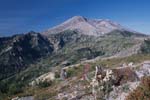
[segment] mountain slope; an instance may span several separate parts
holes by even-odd
[[[1,79],[8,77],[16,73],[21,71],[22,69],[26,69],[27,65],[35,62],[39,59],[45,59],[46,55],[52,61],[48,61],[50,62],[51,66],[56,66],[60,64],[65,61],[69,62],[71,64],[77,63],[81,60],[92,59],[99,56],[102,57],[114,56],[115,55],[122,56],[123,54],[127,55],[131,52],[126,52],[127,50],[137,44],[139,49],[135,52],[133,50],[129,50],[129,51],[133,51],[132,54],[133,54],[137,53],[140,48],[138,44],[142,42],[145,37],[145,35],[141,34],[136,34],[131,32],[119,30],[115,30],[103,35],[104,36],[97,36],[82,34],[80,32],[68,30],[59,33],[51,34],[47,37],[35,32],[30,32],[24,35],[17,35],[10,37],[0,38],[0,66],[1,71],[0,78]],[[136,38],[141,38],[141,40],[137,40]],[[16,70],[14,71],[11,70]]]
[[[3,78],[7,77],[25,68],[27,64],[33,63],[38,59],[44,56],[46,56],[53,51],[52,43],[51,45],[48,40],[47,40],[42,36],[38,33],[32,32],[30,32],[24,35],[17,35],[10,37],[8,37],[0,38],[0,77],[1,75],[0,80]]]
[[[131,55],[135,54],[140,53],[141,43],[143,43],[143,42],[146,37],[145,35],[135,35],[134,33],[121,31],[114,31],[106,35],[98,37],[86,35],[78,33],[75,31],[66,31],[58,33],[54,34],[51,34],[51,36],[49,36],[49,41],[50,39],[51,43],[55,44],[58,49],[48,58],[47,62],[49,62],[49,65],[56,66],[64,66],[60,64],[62,63],[61,62],[67,61],[69,65],[70,64],[78,63],[82,60],[87,60],[92,59],[99,56],[100,58],[114,56],[119,57]],[[54,38],[55,36],[55,40]]]
[[[134,32],[121,26],[121,25],[115,22],[105,19],[104,20],[102,19],[90,19],[80,16],[75,16],[73,17],[61,24],[52,28],[48,29],[47,31],[43,32],[43,34],[48,36],[49,35],[55,33],[63,32],[63,31],[67,30],[71,30],[76,31],[83,34],[88,35],[99,36],[110,32],[116,30],[125,31],[129,31],[133,33],[134,33]]]
[[[127,30],[121,26],[122,25],[116,23],[109,20],[97,20],[85,18],[81,16],[75,16],[62,24],[50,29],[41,34],[33,32],[30,32],[24,35],[17,35],[10,37],[1,37],[0,40],[0,66],[1,72],[0,79],[2,79],[11,75],[23,69],[25,69],[28,64],[32,64],[33,63],[39,59],[46,59],[43,57],[48,56],[53,62],[54,66],[64,61],[68,61],[72,64],[77,62],[83,59],[92,59],[99,56],[103,57],[116,55],[117,54],[120,56],[123,54],[128,55],[125,53],[127,49],[135,45],[138,45],[144,39],[146,35],[141,34],[137,33]],[[128,51],[133,51],[132,54],[137,53],[132,50]],[[137,40],[136,38],[141,38],[141,40]],[[12,70],[16,70],[13,73]],[[9,73],[7,74],[5,76],[5,73]],[[117,53],[121,52],[120,54]],[[140,49],[140,44],[139,47]]]

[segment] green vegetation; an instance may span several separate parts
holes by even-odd
[[[95,64],[104,66],[113,68],[114,67],[118,67],[123,64],[126,63],[127,63],[127,64],[131,62],[136,63],[140,63],[146,60],[149,60],[150,58],[150,54],[136,54],[128,57],[118,58],[120,57],[116,58],[103,60],[98,61],[97,60]]]
[[[43,82],[39,82],[38,86],[41,88],[43,88],[51,86],[53,83],[53,81],[47,81],[49,82],[45,81]]]
[[[124,92],[128,92],[129,90],[129,85],[127,84],[122,87],[122,88]]]
[[[10,95],[13,95],[18,93],[22,93],[23,91],[21,86],[18,85],[20,84],[12,84],[9,86],[9,90],[8,90]]]
[[[147,54],[145,53],[150,53],[150,39],[146,40],[144,40],[144,42],[142,46],[141,47],[141,52]]]
[[[81,65],[77,67],[68,68],[67,73],[68,79],[69,77],[78,76],[76,75],[81,76],[82,73],[83,75],[83,65]]]

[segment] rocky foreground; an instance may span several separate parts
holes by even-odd
[[[98,71],[96,66],[96,71],[93,73],[97,76],[95,76],[90,79],[82,79],[84,78],[78,79],[75,77],[69,82],[68,82],[65,80],[63,85],[59,91],[60,91],[60,92],[56,97],[56,99],[61,100],[62,100],[65,98],[67,98],[69,100],[102,100],[100,99],[109,100],[126,100],[128,95],[138,87],[136,86],[139,86],[141,78],[145,76],[149,76],[150,74],[150,61],[146,61],[138,65],[134,65],[133,63],[130,63],[121,67],[113,69],[105,69],[104,72],[101,70],[103,72]],[[65,86],[67,86],[65,91],[61,91]],[[78,80],[78,81],[75,85],[76,80]],[[93,74],[91,73],[93,72],[87,74],[88,77],[88,74]],[[70,82],[73,81],[75,82]],[[104,73],[104,77],[103,75]]]
[[[128,63],[129,64],[123,63],[125,64],[120,65],[120,67],[112,68],[105,68],[101,66],[95,66],[95,70],[91,71],[90,72],[89,66],[91,65],[85,64],[84,65],[84,70],[82,70],[82,72],[75,76],[70,77],[62,78],[62,77],[54,79],[54,75],[55,73],[50,72],[41,76],[33,81],[32,84],[30,82],[30,85],[34,86],[38,84],[39,84],[40,81],[44,81],[51,82],[49,81],[59,80],[59,83],[49,87],[46,89],[45,93],[49,93],[46,98],[42,100],[136,100],[134,99],[128,99],[130,94],[134,91],[135,91],[137,87],[141,84],[141,79],[146,76],[146,77],[150,76],[150,61],[143,61],[145,62],[133,64],[135,63],[132,62]],[[41,100],[39,99],[41,95],[38,96],[34,95],[36,96],[31,96],[30,99],[25,99],[28,97],[16,98],[11,99],[13,100]],[[78,69],[78,67],[80,66],[76,67],[70,66],[72,67],[66,67],[62,68],[65,69],[68,75],[69,76],[69,71],[72,69]],[[49,94],[51,93],[55,93],[53,95]],[[145,100],[149,100],[147,99],[142,99]]]

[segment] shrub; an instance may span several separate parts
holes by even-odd
[[[42,81],[44,82],[39,82],[38,86],[41,88],[43,88],[51,86],[53,82],[51,81]]]
[[[143,53],[150,53],[150,40],[148,39],[149,40],[144,40],[144,42],[142,46],[141,47],[142,54]]]
[[[16,83],[12,84],[9,86],[9,94],[13,94],[12,95],[23,92],[22,88],[19,86],[17,85],[19,84],[14,84]]]
[[[150,100],[150,76],[146,76],[142,78],[141,81],[140,85],[132,92],[127,96],[126,100]]]
[[[55,78],[60,78],[60,72],[56,71],[55,74]]]
[[[1,81],[0,82],[0,92],[3,93],[7,93],[8,91],[8,86],[7,82]]]

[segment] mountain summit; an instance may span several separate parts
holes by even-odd
[[[110,20],[106,19],[90,19],[80,16],[75,16],[66,21],[61,24],[47,30],[48,31],[43,32],[43,34],[47,35],[55,33],[57,33],[67,30],[74,30],[78,32],[86,35],[90,35],[99,36],[110,32],[115,30],[119,30],[123,31],[124,30],[128,30],[126,29],[119,24]]]

